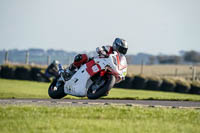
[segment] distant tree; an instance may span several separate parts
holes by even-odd
[[[181,61],[181,57],[180,56],[176,56],[172,55],[174,56],[157,56],[158,62],[161,64],[179,64]]]
[[[171,59],[174,64],[179,64],[181,61],[181,57],[179,56],[170,56]]]
[[[150,65],[155,64],[156,58],[155,56],[150,56],[149,59],[149,63]]]
[[[184,60],[188,62],[197,63],[199,63],[200,61],[200,53],[192,50],[193,51],[189,51],[184,54]]]

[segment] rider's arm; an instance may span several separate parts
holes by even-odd
[[[97,46],[96,51],[99,56],[104,55],[106,55],[106,53],[102,47],[98,47]]]
[[[101,46],[103,47],[98,47],[97,46],[96,51],[99,55],[100,56],[105,56],[106,57],[110,55],[113,51],[111,46]]]

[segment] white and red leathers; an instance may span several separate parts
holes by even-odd
[[[73,66],[76,66],[74,67],[78,68],[83,64],[84,64],[89,61],[89,59],[87,55],[85,54],[80,54],[76,55],[73,64],[72,62]],[[101,47],[97,47],[96,49],[97,55],[98,53],[100,57],[108,57],[112,52],[113,54],[113,50],[112,46],[103,46]]]

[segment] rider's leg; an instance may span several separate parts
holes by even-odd
[[[85,54],[79,54],[75,56],[74,61],[66,70],[65,73],[66,71],[66,76],[64,77],[70,77],[74,74],[74,70],[77,68],[80,68],[81,65],[87,63],[88,61],[88,56]]]
[[[85,54],[80,54],[76,55],[74,60],[73,65],[78,68],[80,68],[81,65],[86,63],[87,61],[88,63],[88,56]]]

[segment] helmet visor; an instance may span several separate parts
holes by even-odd
[[[126,48],[119,46],[118,48],[118,52],[120,52],[122,54],[126,55],[128,48]]]

